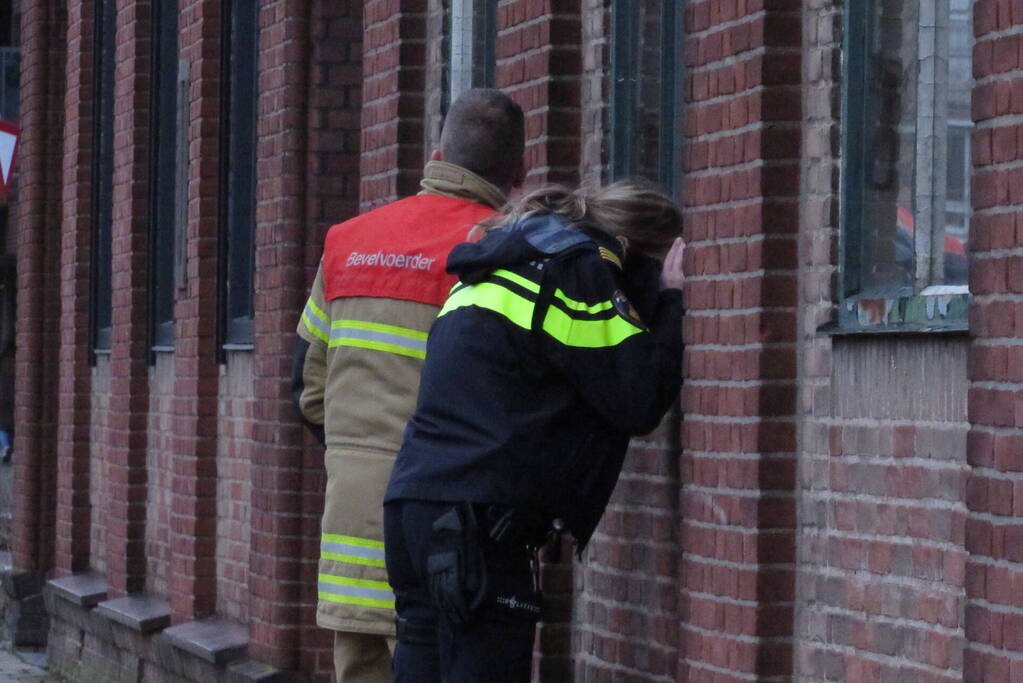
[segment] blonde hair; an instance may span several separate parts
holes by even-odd
[[[682,214],[675,202],[649,182],[640,180],[624,180],[600,187],[582,187],[574,191],[562,185],[548,185],[532,191],[508,206],[503,213],[481,224],[470,235],[470,239],[482,236],[481,230],[488,231],[533,215],[556,214],[575,224],[589,225],[615,237],[625,237],[629,244],[643,251],[657,252],[667,248],[682,231]]]

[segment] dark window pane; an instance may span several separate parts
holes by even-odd
[[[176,214],[178,171],[177,167],[178,61],[178,0],[163,0],[155,5],[152,114],[153,118],[151,148],[153,152],[152,169],[152,192],[151,275],[152,333],[153,345],[163,347],[173,345],[175,289],[175,232],[178,221]]]
[[[92,278],[94,347],[98,350],[110,349],[112,264],[111,260],[113,167],[113,135],[115,23],[115,0],[97,0],[96,9],[95,56],[95,90],[93,172],[93,207]]]
[[[610,169],[613,180],[639,175],[656,181],[671,193],[676,190],[678,143],[676,135],[677,95],[681,77],[677,52],[680,41],[677,3],[671,0],[640,2],[633,0],[618,0],[613,4],[612,55],[612,92]]]
[[[222,198],[225,208],[225,228],[222,233],[225,262],[222,267],[225,285],[223,292],[224,340],[230,344],[246,344],[252,342],[252,319],[254,311],[253,282],[255,210],[255,169],[257,97],[258,4],[250,2],[225,2],[225,9],[230,13],[226,63],[228,70],[226,101],[228,105],[223,120],[226,147]]]

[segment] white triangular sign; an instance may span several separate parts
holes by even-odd
[[[0,130],[0,173],[2,173],[2,183],[6,186],[9,181],[12,163],[17,140],[17,136],[5,131]]]

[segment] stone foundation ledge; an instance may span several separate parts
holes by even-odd
[[[43,591],[51,623],[49,643],[50,669],[69,680],[86,683],[129,682],[157,680],[175,683],[295,683],[305,680],[302,675],[276,669],[246,657],[248,634],[245,626],[230,620],[217,618],[188,622],[171,626],[171,609],[166,601],[145,594],[108,600],[105,580],[98,574],[82,573],[48,581]]]

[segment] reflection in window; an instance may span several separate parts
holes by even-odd
[[[448,103],[453,102],[463,91],[476,87],[493,87],[496,80],[496,3],[491,0],[450,0]]]
[[[908,295],[934,292],[933,285],[958,286],[962,292],[967,280],[966,246],[969,220],[971,55],[972,43],[970,0],[926,0],[916,3],[874,0],[851,6],[849,52],[846,56],[847,82],[846,120],[845,207],[848,248],[858,253],[847,255],[848,292],[870,295]]]
[[[677,100],[681,82],[677,50],[681,42],[677,2],[673,0],[638,2],[631,0],[616,0],[612,6],[612,90],[610,161],[610,176],[615,180],[632,176],[641,176],[657,181],[672,194],[677,188],[678,169]]]

